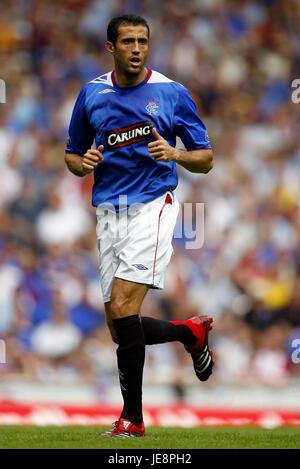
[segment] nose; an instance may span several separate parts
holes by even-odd
[[[140,53],[139,44],[138,40],[137,39],[134,43],[132,52],[137,55],[138,54]]]

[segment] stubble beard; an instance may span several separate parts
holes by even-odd
[[[123,61],[119,62],[119,64],[117,64],[119,69],[122,74],[129,77],[130,78],[135,77],[142,73],[145,68],[147,58],[145,57],[142,61],[140,65],[136,69],[132,67],[130,63]]]

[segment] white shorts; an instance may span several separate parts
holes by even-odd
[[[169,192],[146,204],[136,205],[119,213],[100,206],[96,209],[97,221],[97,240],[100,259],[100,280],[104,303],[110,301],[113,282],[115,277],[130,281],[149,285],[153,288],[163,289],[164,283],[164,274],[173,252],[172,243],[173,234],[179,209],[179,204],[173,193]]]

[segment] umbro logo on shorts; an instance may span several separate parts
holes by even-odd
[[[135,267],[139,270],[149,270],[147,267],[141,264],[133,264],[131,265]]]
[[[112,149],[129,145],[134,143],[151,139],[152,133],[153,123],[150,121],[144,121],[133,124],[129,126],[118,129],[114,129],[107,132],[106,133],[108,148]]]

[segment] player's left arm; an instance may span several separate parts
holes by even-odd
[[[173,161],[182,166],[191,172],[198,173],[207,173],[213,168],[213,153],[212,149],[200,149],[187,151],[179,149],[173,147],[158,133],[156,129],[152,129],[152,133],[155,141],[148,144],[148,150],[151,157],[158,161]]]
[[[199,116],[197,110],[195,103],[189,91],[183,86],[178,84],[174,84],[177,94],[177,101],[174,109],[173,126],[173,130],[175,135],[179,136],[185,146],[186,150],[183,150],[172,147],[154,128],[152,132],[155,140],[148,145],[150,155],[158,161],[173,161],[179,164],[189,171],[196,173],[207,173],[213,168],[213,154],[206,127]]]

